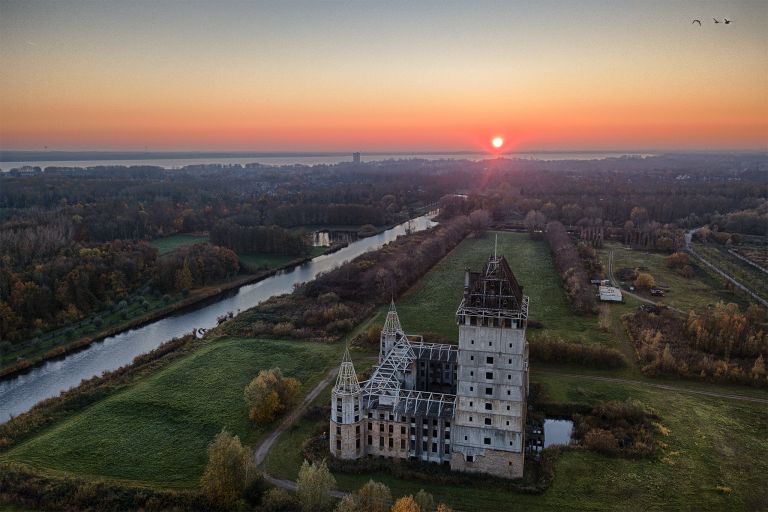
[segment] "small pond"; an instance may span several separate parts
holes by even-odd
[[[560,419],[545,419],[544,424],[544,448],[554,445],[568,445],[571,441],[571,435],[573,431],[573,421]]]

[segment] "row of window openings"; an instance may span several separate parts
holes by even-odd
[[[483,444],[486,445],[491,445],[491,438],[490,438],[487,437],[483,439]],[[514,444],[513,440],[509,442],[510,446],[513,446]],[[466,441],[468,440],[468,436],[464,436],[464,440]],[[472,456],[468,456],[467,459],[467,461],[471,462],[470,457]]]
[[[492,420],[490,417],[486,417],[485,419],[484,417],[484,424],[489,426],[492,425]],[[473,422],[473,418],[471,415],[469,418],[469,422]],[[507,420],[506,422],[506,426],[508,426],[510,425],[510,421]],[[466,441],[466,437],[465,435],[465,439]]]
[[[342,416],[338,415],[337,416],[337,423],[342,423],[343,421]],[[359,415],[356,415],[354,418],[354,422],[358,422],[359,420]]]
[[[400,416],[400,423],[406,423],[408,419],[404,416]],[[429,419],[422,419],[422,425],[426,427],[429,423]],[[388,418],[389,421],[395,421],[395,416],[389,413]],[[438,420],[433,418],[432,423],[433,427],[438,425]],[[379,413],[379,420],[385,420],[385,414]],[[450,422],[446,421],[444,425],[447,429],[451,426]],[[369,411],[368,416],[369,419],[373,419],[373,413]],[[411,418],[410,424],[415,425],[415,418]]]
[[[485,390],[485,394],[488,395],[493,395],[493,388],[491,387],[486,387]],[[470,392],[473,392],[474,390],[474,386],[470,386]],[[507,395],[510,396],[511,396],[511,390],[507,390]]]
[[[426,424],[423,427],[422,435],[427,438],[428,432],[428,428]],[[446,430],[444,433],[444,439],[450,439],[450,431],[446,426]],[[410,435],[416,435],[416,427],[411,425],[410,430]],[[400,434],[405,436],[406,432],[406,427],[401,425],[400,430]],[[432,435],[433,439],[438,437],[438,430],[433,428]],[[384,434],[384,425],[380,423],[379,428],[379,432]],[[393,425],[389,425],[388,430],[389,434],[393,434]],[[368,422],[368,430],[371,431],[373,430],[373,424]],[[340,434],[340,429],[338,426],[337,429]],[[359,434],[359,428],[358,431]]]
[[[434,442],[431,445],[431,453],[438,453],[438,443]],[[426,441],[422,441],[422,452],[428,452],[429,443]],[[444,444],[444,454],[450,454],[450,444]],[[379,436],[379,448],[384,449],[384,438]],[[388,447],[393,450],[394,447],[393,438],[388,440]],[[411,439],[410,444],[410,450],[415,450],[416,446],[415,441]],[[400,449],[405,450],[405,439],[400,439]],[[372,446],[372,436],[368,436],[367,441],[369,446]],[[341,441],[337,439],[337,449],[341,449]],[[359,448],[359,439],[357,442],[357,448]]]
[[[493,405],[491,402],[487,402],[484,404],[485,410],[493,410]],[[471,400],[469,403],[469,407],[473,407],[473,403]],[[510,409],[510,405],[507,405],[506,408],[507,411],[511,410]]]
[[[491,347],[493,346],[493,342],[491,341],[489,341],[488,344],[489,347]],[[470,340],[470,344],[473,345],[475,344],[475,340],[471,339],[473,340]],[[513,343],[509,343],[509,348],[513,348]]]
[[[512,328],[512,319],[507,319],[480,317],[480,321],[478,323],[478,317],[469,315],[463,317],[463,323],[467,325],[467,317],[469,320],[469,325],[476,326],[501,327]],[[521,322],[520,320],[515,320],[514,323],[516,328],[520,328]]]
[[[487,356],[486,359],[486,364],[492,365],[493,363],[494,365],[494,357],[490,356]],[[512,360],[510,357],[508,360],[508,364],[512,365]],[[470,360],[473,361],[474,361],[474,355],[470,355]]]
[[[337,438],[336,445],[337,450],[341,450],[341,440]],[[360,450],[360,440],[358,439],[356,439],[356,449]]]
[[[493,380],[494,379],[494,375],[493,372],[486,372],[485,374],[485,378],[489,380]],[[470,371],[470,377],[474,377],[474,371]],[[508,374],[508,380],[511,380],[512,375],[510,374]]]

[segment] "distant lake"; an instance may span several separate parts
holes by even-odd
[[[258,164],[274,166],[293,165],[332,165],[353,160],[351,154],[340,154],[262,155],[256,154],[236,157],[208,155],[204,156],[164,157],[142,158],[139,153],[134,157],[117,159],[45,160],[41,153],[37,153],[34,160],[0,161],[0,171],[6,171],[23,166],[42,167],[80,167],[84,168],[99,166],[155,166],[170,169],[176,169],[192,165],[220,164],[225,165],[235,165]],[[546,160],[589,160],[621,157],[630,154],[634,156],[654,156],[654,154],[617,152],[533,152],[529,153],[512,153],[500,155],[507,158]],[[395,159],[417,159],[438,160],[445,159],[478,161],[495,157],[487,153],[438,153],[430,154],[408,153],[364,153],[360,156],[363,162],[380,161]]]

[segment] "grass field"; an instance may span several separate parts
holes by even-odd
[[[157,239],[151,241],[150,244],[157,249],[160,255],[164,255],[182,247],[208,241],[210,237],[206,236],[187,234],[177,234]]]
[[[305,391],[314,386],[326,369],[338,360],[340,347],[313,343],[239,339],[216,341],[121,393],[108,398],[58,424],[7,453],[1,458],[19,461],[41,469],[69,472],[83,476],[100,477],[174,487],[196,486],[206,461],[206,447],[216,433],[224,426],[250,444],[258,440],[271,426],[255,427],[248,419],[243,394],[244,387],[261,369],[280,367],[286,375],[300,379]]]
[[[756,268],[740,260],[731,254],[729,254],[725,248],[711,244],[695,244],[695,250],[704,258],[711,263],[732,276],[738,281],[752,290],[760,296],[768,300],[768,275]]]
[[[609,251],[614,250],[614,276],[620,268],[628,268],[647,267],[649,272],[653,275],[658,284],[669,287],[664,297],[659,298],[644,294],[648,298],[685,311],[693,309],[701,311],[719,301],[730,302],[735,302],[745,305],[744,300],[726,289],[723,280],[706,271],[702,266],[697,266],[695,276],[691,278],[685,278],[677,274],[667,267],[665,263],[666,255],[662,254],[629,249],[620,244],[608,243],[599,251],[602,263],[607,267]],[[641,295],[644,293],[636,292]]]
[[[348,490],[356,489],[372,477],[391,486],[394,495],[411,494],[423,488],[455,507],[464,510],[763,510],[768,504],[768,493],[762,481],[768,470],[768,411],[764,406],[628,384],[593,381],[560,375],[566,373],[602,375],[603,371],[582,369],[576,366],[532,368],[532,381],[542,383],[553,401],[593,404],[604,400],[636,398],[658,413],[670,433],[660,437],[662,447],[657,457],[638,460],[611,458],[580,450],[566,452],[557,463],[555,481],[541,497],[496,490],[438,486],[425,482],[404,481],[385,474],[335,474],[339,487]],[[577,317],[571,314],[546,246],[543,242],[532,241],[525,234],[505,234],[499,236],[499,246],[531,300],[531,317],[543,322],[546,330],[572,340],[569,329],[576,327],[583,339],[601,341],[621,348],[632,358],[632,352],[620,328],[598,333],[596,319]],[[453,314],[461,296],[463,268],[467,264],[478,269],[493,249],[492,238],[466,239],[397,303],[402,323],[408,332],[433,332],[452,337],[456,336]],[[328,430],[327,420],[304,419],[280,438],[267,459],[268,472],[282,478],[295,478],[301,461],[300,446],[310,435]],[[653,383],[669,383],[683,388],[766,397],[766,393],[755,390],[690,382],[648,379],[633,368],[610,372],[615,375]],[[632,298],[627,304],[611,305],[611,320],[616,328],[621,314],[638,306]],[[356,362],[358,372],[369,360],[360,352]],[[327,404],[330,390],[318,397],[318,404]],[[699,299],[712,292],[702,288]],[[697,286],[706,287],[708,281],[700,280]],[[382,313],[375,322],[382,323]]]
[[[548,247],[544,241],[532,240],[527,234],[500,232],[498,236],[498,253],[506,257],[518,281],[523,287],[523,292],[530,297],[529,318],[542,322],[545,327],[541,330],[529,330],[529,337],[534,338],[542,333],[552,334],[570,340],[579,339],[586,342],[597,342],[611,344],[611,337],[597,329],[597,316],[580,317],[572,313],[558,274],[555,269]],[[439,263],[416,285],[397,301],[397,309],[406,332],[416,334],[428,332],[436,333],[454,340],[458,338],[458,330],[454,320],[456,310],[462,298],[465,267],[469,266],[472,270],[479,271],[493,252],[496,233],[489,233],[483,238],[467,238]],[[383,322],[383,313],[378,321]]]
[[[668,436],[660,436],[662,447],[657,456],[641,460],[612,458],[585,451],[577,450],[564,453],[556,464],[556,476],[551,487],[541,497],[498,490],[439,486],[424,482],[405,481],[386,474],[335,474],[340,489],[354,490],[372,478],[387,484],[396,496],[415,493],[422,487],[458,509],[483,511],[516,510],[763,510],[768,503],[768,492],[762,479],[768,472],[768,411],[764,406],[659,390],[632,385],[589,381],[547,373],[538,375],[533,371],[532,382],[542,382],[552,400],[590,404],[605,400],[638,399],[661,415],[661,423],[670,430]],[[295,479],[301,461],[300,446],[310,435],[327,430],[327,420],[304,420],[281,436],[267,458],[267,470],[276,477]],[[323,405],[330,399],[328,389],[316,402]]]
[[[239,254],[238,256],[242,267],[250,272],[255,272],[259,270],[269,269],[279,267],[301,258],[300,256],[286,256],[255,254]],[[309,257],[315,257],[324,253],[327,248],[321,247],[312,247]]]

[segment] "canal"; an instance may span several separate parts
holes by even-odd
[[[431,215],[424,215],[373,236],[356,240],[337,252],[319,256],[304,264],[253,284],[245,285],[218,300],[163,318],[139,328],[123,332],[92,344],[87,348],[59,359],[46,362],[28,372],[0,382],[0,423],[24,412],[41,400],[55,396],[65,390],[78,385],[81,381],[128,364],[137,356],[151,351],[164,342],[188,333],[197,328],[210,328],[217,325],[217,318],[227,313],[250,308],[273,296],[291,292],[296,284],[307,282],[315,278],[319,273],[328,271],[368,251],[375,250],[409,232],[421,231],[435,225]]]

